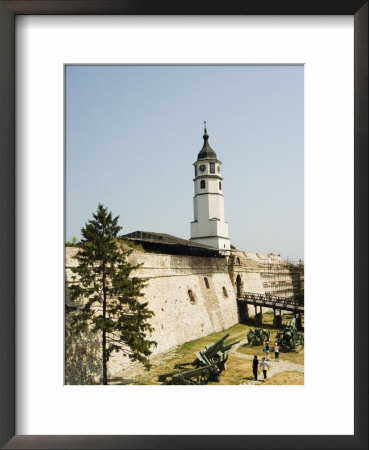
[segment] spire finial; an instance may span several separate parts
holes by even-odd
[[[204,121],[204,132],[206,133],[207,132],[206,127],[206,121]]]

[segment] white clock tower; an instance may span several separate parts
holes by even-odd
[[[207,133],[205,121],[205,126],[203,138],[204,142],[203,146],[198,155],[197,161],[194,164],[195,169],[194,188],[195,193],[194,200],[194,220],[191,224],[191,240],[222,250],[230,250],[230,241],[228,231],[228,224],[224,218],[224,202],[221,172],[221,161],[218,160],[215,152],[210,146],[208,142],[209,137]]]

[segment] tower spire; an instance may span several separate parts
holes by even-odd
[[[207,132],[207,124],[205,120],[204,121],[204,132],[203,139],[204,141],[203,146],[198,155],[198,159],[202,159],[207,158],[217,159],[216,153],[214,151],[210,146],[208,142],[209,138],[209,136]]]

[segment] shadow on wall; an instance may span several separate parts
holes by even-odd
[[[72,332],[66,316],[65,351],[65,384],[70,385],[88,385],[101,383],[102,369],[101,342],[97,334],[89,330],[82,332]]]

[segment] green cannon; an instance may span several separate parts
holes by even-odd
[[[248,343],[252,345],[263,345],[264,343],[269,341],[270,333],[268,330],[265,330],[261,328],[257,328],[253,329],[250,329],[247,334]]]
[[[225,339],[230,335],[226,334],[223,338],[216,342],[207,346],[196,353],[196,359],[191,362],[185,363],[179,363],[174,366],[175,371],[165,373],[158,376],[158,380],[164,384],[169,385],[195,385],[206,384],[210,381],[219,381],[219,377],[221,372],[226,369],[226,362],[228,358],[228,352],[238,341],[232,343],[227,345],[224,344]]]
[[[276,341],[282,351],[289,351],[294,350],[300,345],[304,346],[304,339],[303,335],[297,332],[296,319],[292,318],[286,325],[282,331],[277,332],[276,337]]]

